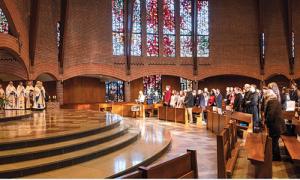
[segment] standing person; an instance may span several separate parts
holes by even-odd
[[[25,108],[25,89],[22,82],[20,82],[17,88],[17,109],[20,109],[24,110]]]
[[[204,95],[205,103],[205,107],[209,106],[208,105],[209,97],[209,93],[208,88],[204,88],[203,97]]]
[[[272,90],[273,90],[273,91],[276,95],[277,96],[277,100],[278,100],[280,104],[281,102],[281,97],[279,89],[277,83],[273,82],[272,82],[268,84],[268,88]]]
[[[290,99],[291,101],[295,101],[297,103],[299,99],[298,94],[297,90],[298,92],[297,84],[293,82],[291,85],[291,89],[292,89],[290,92]]]
[[[164,98],[164,104],[165,106],[169,106],[170,105],[171,95],[172,95],[171,91],[170,86],[166,86],[166,90]]]
[[[285,123],[282,117],[282,108],[277,98],[277,96],[274,92],[270,91],[265,91],[268,93],[264,95],[266,102],[265,114],[266,124],[269,130],[269,135],[272,139],[272,149],[273,161],[280,161],[281,159],[280,153],[279,142],[280,135],[284,133],[286,128]]]
[[[46,91],[43,85],[43,84],[42,80],[40,83],[42,95],[43,95],[43,100],[44,98],[43,105],[45,109],[46,107],[46,102],[47,96],[46,95]]]
[[[28,81],[27,84],[25,91],[25,101],[26,109],[31,109],[33,106],[33,94],[34,90],[33,83],[32,81]]]
[[[176,108],[183,108],[185,98],[184,93],[185,92],[181,91],[180,90],[178,100],[176,106]]]
[[[2,89],[2,84],[0,84],[0,99],[1,103],[0,106],[0,110],[3,110],[5,107],[5,92],[3,88]]]
[[[43,92],[42,87],[42,85],[40,81],[37,81],[34,89],[34,100],[33,109],[37,110],[41,110],[45,109],[44,103],[45,99],[45,92]]]
[[[230,91],[230,87],[226,87],[226,97],[225,95],[226,100],[225,102],[227,106],[228,105],[230,104],[230,98],[231,92]]]
[[[191,90],[189,90],[186,95],[184,102],[186,109],[188,113],[188,115],[189,123],[193,123],[193,117],[192,110],[194,106],[194,97]]]
[[[145,101],[145,94],[144,96],[143,91],[140,90],[139,92],[139,96],[138,97],[137,102],[143,104]]]
[[[16,109],[16,98],[17,94],[16,89],[14,86],[12,81],[11,80],[6,88],[6,96],[8,103],[7,101],[5,109]]]
[[[216,102],[216,94],[215,89],[212,89],[210,94],[208,102],[208,106],[215,106],[216,104],[215,100]]]
[[[175,108],[176,104],[176,91],[174,90],[172,90],[172,93],[170,101],[170,107]]]
[[[222,97],[223,99],[221,92],[220,94],[220,90],[218,88],[216,91],[216,105],[218,109],[218,113],[221,114],[222,114]]]
[[[249,99],[246,103],[249,109],[249,114],[252,114],[253,116],[254,127],[259,127],[259,120],[258,103],[259,99],[258,95],[256,91],[256,87],[255,85],[251,85],[250,88],[249,92],[251,93],[249,97]]]
[[[233,110],[237,112],[242,112],[242,109],[243,97],[241,93],[241,89],[237,87],[234,88],[235,96],[235,97],[233,105]]]
[[[244,96],[243,107],[242,105],[243,109],[243,112],[251,114],[249,105],[250,104],[246,103],[250,101],[250,97],[251,93],[250,90],[250,86],[249,84],[245,84],[244,87]]]

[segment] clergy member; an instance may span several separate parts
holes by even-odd
[[[1,83],[0,86],[0,102],[1,100],[0,106],[0,110],[3,110],[5,106],[5,93],[4,88],[3,90]]]
[[[26,104],[25,102],[26,106],[26,109],[31,109],[33,105],[33,95],[34,89],[32,81],[28,81],[27,84],[25,91],[25,98]]]
[[[21,109],[24,110],[25,108],[25,87],[24,87],[22,82],[20,82],[17,88],[17,109]]]
[[[5,108],[6,109],[16,109],[16,96],[17,98],[16,88],[14,86],[12,81],[11,80],[6,88],[6,96],[7,102]]]
[[[44,107],[45,101],[44,103],[45,99],[45,92],[43,92],[42,85],[40,81],[37,81],[35,86],[34,89],[33,97],[34,97],[33,109],[37,110],[41,110],[45,109],[45,105]]]

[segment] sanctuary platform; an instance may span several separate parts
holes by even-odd
[[[0,113],[0,123],[5,122],[16,120],[20,120],[25,119],[31,117],[32,117],[33,113],[29,110],[1,110]]]
[[[125,122],[121,116],[112,114],[88,110],[83,111],[77,110],[49,110],[51,111],[33,112],[32,117],[24,120],[3,122],[0,127],[0,178],[6,178],[27,177],[50,178],[96,178],[117,177],[123,174],[131,171],[141,165],[146,165],[157,159],[169,146],[171,142],[170,132],[159,126],[146,126],[141,127]],[[65,173],[65,177],[61,176]]]

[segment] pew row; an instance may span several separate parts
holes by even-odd
[[[240,143],[238,141],[237,143],[236,124],[233,122],[227,125],[217,136],[217,160],[218,174],[218,178],[228,178],[232,177],[235,165],[237,160],[240,147]]]
[[[265,134],[261,133],[248,133],[246,138],[245,147],[246,152],[248,160],[250,161],[253,166],[254,164],[255,172],[254,178],[272,178],[272,139]]]
[[[178,157],[162,163],[145,167],[142,166],[138,168],[138,170],[132,173],[125,175],[119,178],[126,179],[154,179],[159,178],[164,179],[168,178],[168,179],[172,178],[173,179],[179,179],[190,178],[188,179],[194,178],[198,178],[198,173],[197,162],[196,151],[194,150],[187,150],[187,153]]]
[[[300,143],[295,136],[286,136],[282,135],[281,138],[289,155],[291,158],[291,159],[295,165],[300,166]]]
[[[187,118],[187,114],[184,108],[174,108],[163,106],[158,108],[158,119],[163,120],[174,122],[185,123]]]

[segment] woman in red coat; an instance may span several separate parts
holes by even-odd
[[[208,106],[215,106],[216,104],[215,91],[213,88],[210,94],[210,96],[208,102]]]

